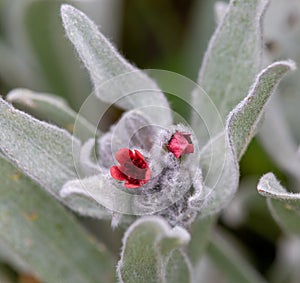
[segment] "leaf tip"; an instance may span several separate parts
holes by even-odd
[[[61,15],[63,15],[74,11],[75,10],[76,10],[74,7],[68,4],[62,4],[60,9],[61,13]]]

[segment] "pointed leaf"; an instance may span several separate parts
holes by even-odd
[[[102,245],[97,245],[90,240],[90,236],[87,235],[71,214],[64,209],[61,205],[4,159],[0,157],[0,190],[1,194],[0,207],[0,241],[5,243],[9,249],[8,250],[26,266],[27,272],[35,274],[45,282],[54,283],[63,282],[111,282],[114,266],[111,256]]]
[[[89,138],[94,137],[98,134],[97,129],[81,116],[71,109],[65,100],[57,96],[42,93],[38,93],[25,89],[15,89],[7,95],[6,99],[19,109],[28,113],[39,119],[47,122],[52,123],[62,128],[66,129],[72,134],[75,123],[77,128],[76,133],[80,139],[84,141]]]
[[[214,7],[215,17],[216,23],[219,24],[223,19],[227,11],[228,7],[228,3],[222,1],[218,1],[216,2],[215,3]]]
[[[286,189],[281,186],[279,182],[276,178],[272,173],[268,173],[261,178],[257,187],[259,193],[267,198],[269,208],[272,215],[276,221],[282,228],[288,232],[296,234],[300,237],[300,228],[299,224],[300,216],[300,193],[290,193],[286,191]]]
[[[147,282],[151,283],[166,282],[183,282],[181,281],[167,281],[174,278],[170,272],[177,268],[176,272],[178,276],[187,276],[184,282],[190,282],[190,277],[188,272],[188,268],[184,255],[177,249],[187,243],[190,238],[189,234],[183,228],[177,227],[172,229],[167,225],[165,221],[157,217],[145,217],[138,220],[133,224],[129,228],[126,232],[123,241],[121,256],[117,269],[120,282],[128,283],[131,282]],[[173,262],[175,265],[171,266]]]
[[[74,163],[77,158],[80,144],[78,140],[74,138],[64,130],[58,128],[49,124],[40,121],[14,108],[9,104],[0,98],[0,148],[7,157],[15,164],[27,175],[33,179],[55,196],[59,197],[58,193],[64,183],[71,179],[76,179],[76,173]]]
[[[219,112],[220,117],[211,115],[210,120],[205,122],[210,132],[214,135],[223,130],[222,127],[218,121],[219,117],[224,122],[228,114],[233,108],[238,103],[245,97],[260,67],[262,46],[261,37],[261,18],[268,2],[267,0],[231,0],[226,14],[212,37],[205,55],[201,69],[199,74],[198,83],[208,95]],[[201,95],[196,89],[193,94],[193,104],[199,114],[204,107],[207,103],[206,98]],[[193,125],[197,125],[200,122],[194,116]],[[199,137],[204,133],[200,132]]]
[[[75,47],[79,55],[89,72],[95,88],[96,94],[100,99],[108,103],[115,103],[119,106],[126,109],[130,109],[142,107],[151,107],[156,111],[147,111],[147,115],[151,118],[151,121],[161,125],[168,125],[172,122],[171,114],[167,100],[159,89],[155,82],[144,73],[132,66],[124,59],[120,55],[111,44],[98,30],[96,25],[83,13],[69,5],[63,5],[61,9],[62,18],[67,35]]]
[[[266,104],[273,93],[280,80],[287,72],[296,68],[295,63],[291,61],[279,61],[281,62],[276,62],[270,65],[259,74],[248,95],[230,114],[227,123],[227,128],[230,136],[231,142],[238,160],[239,160],[244,153],[249,143],[255,134],[256,134],[257,126],[265,109]]]
[[[275,62],[265,69],[259,74],[248,95],[229,115],[226,125],[226,135],[221,135],[212,140],[203,150],[201,156],[201,165],[203,173],[204,184],[205,184],[202,194],[194,196],[191,200],[191,206],[199,210],[203,216],[220,211],[230,201],[237,188],[239,179],[238,160],[240,159],[252,138],[255,135],[257,126],[260,120],[266,105],[277,84],[286,72],[295,68],[294,63],[289,61]]]
[[[211,239],[207,251],[208,255],[221,270],[223,275],[227,278],[229,283],[266,283],[265,279],[250,265],[236,249],[237,248],[228,241],[218,235],[214,235]]]

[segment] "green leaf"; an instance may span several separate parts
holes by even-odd
[[[241,158],[254,135],[256,134],[257,126],[260,121],[266,105],[279,82],[287,72],[296,68],[295,63],[291,61],[280,61],[272,64],[260,72],[247,97],[231,112],[227,121],[227,130],[229,134],[232,145],[238,160]]]
[[[4,159],[0,157],[0,190],[1,194],[0,207],[0,241],[6,244],[12,254],[22,261],[28,272],[35,274],[43,281],[51,283],[64,282],[112,282],[114,264],[111,256],[102,245],[97,244],[91,240],[91,238],[81,227],[69,212],[66,211],[61,205]]]
[[[230,283],[266,283],[265,279],[249,264],[237,250],[236,247],[227,240],[218,235],[214,235],[210,240],[210,244],[207,250],[208,255],[219,268]]]
[[[228,7],[228,3],[221,1],[217,1],[214,6],[215,20],[218,25],[223,19],[227,11]]]
[[[208,216],[210,217],[196,219],[193,223],[190,230],[191,235],[191,239],[187,246],[187,253],[190,259],[193,266],[194,268],[199,263],[206,248],[208,243],[208,238],[209,240],[211,230],[216,220],[216,217],[212,216]]]
[[[63,22],[67,35],[75,47],[79,55],[89,72],[95,88],[96,94],[100,99],[110,104],[115,103],[119,106],[125,109],[142,108],[151,119],[151,121],[164,126],[171,124],[172,120],[171,114],[167,100],[154,81],[141,71],[132,66],[124,59],[120,55],[106,38],[98,31],[97,27],[86,15],[69,5],[62,5],[61,11]],[[147,111],[150,106],[151,110]]]
[[[82,215],[88,216],[100,219],[107,219],[111,218],[111,214],[108,209],[107,209],[99,202],[94,198],[94,194],[91,194],[91,189],[85,191],[84,189],[91,184],[86,181],[96,180],[96,178],[91,177],[89,178],[80,180],[76,180],[70,181],[66,183],[61,191],[60,196],[64,199],[64,203],[77,212]],[[96,191],[98,187],[105,188],[101,184],[101,182],[92,182],[92,184],[95,188]],[[106,190],[110,186],[105,186]],[[84,187],[82,190],[82,185]],[[105,196],[105,194],[102,195]]]
[[[71,179],[75,179],[77,175],[75,169],[74,163],[77,159],[78,151],[79,153],[80,142],[65,131],[49,124],[40,121],[16,109],[0,98],[0,149],[16,166],[55,196],[59,197],[58,193],[65,182]]]
[[[257,187],[259,193],[267,198],[268,205],[271,213],[273,217],[280,226],[285,230],[290,233],[296,234],[300,237],[300,228],[299,224],[300,216],[300,193],[291,193],[287,192],[285,188],[282,187],[276,178],[272,173],[268,173],[261,178]]]
[[[191,206],[200,211],[203,216],[217,212],[223,208],[228,204],[237,188],[239,179],[238,161],[245,151],[249,143],[256,132],[257,126],[263,113],[265,106],[279,81],[286,73],[286,72],[295,68],[295,64],[290,61],[282,61],[273,63],[261,72],[250,90],[248,96],[232,111],[227,119],[225,133],[216,137],[202,150],[200,157],[204,183],[205,185],[203,191],[198,195],[194,195],[190,200]]]
[[[172,283],[181,282],[191,282],[187,260],[178,248],[186,244],[190,238],[189,234],[182,228],[178,226],[172,229],[167,225],[165,221],[157,217],[145,217],[138,220],[128,228],[124,236],[121,257],[117,269],[120,282],[128,283],[131,282],[145,282],[149,283],[168,282]],[[179,280],[185,276],[184,281]],[[176,272],[177,278],[174,277]],[[173,272],[175,274],[169,274]]]
[[[191,282],[191,268],[187,257],[179,250],[175,250],[170,253],[170,255],[168,259],[167,258],[165,277],[165,281],[162,282],[170,283],[174,283]]]
[[[25,89],[14,89],[13,91],[9,92],[6,98],[9,102],[13,103],[13,105],[21,110],[26,112],[41,120],[54,124],[62,128],[66,129],[72,134],[76,121],[76,130],[74,134],[83,141],[87,140],[88,138],[95,137],[98,133],[97,129],[85,119],[70,108],[67,102],[63,99],[57,96],[52,95],[43,93],[38,93]]]
[[[135,195],[128,194],[116,187],[110,177],[108,177],[105,173],[101,171],[100,174],[89,177],[82,179],[78,179],[72,180],[66,183],[62,188],[60,192],[60,196],[65,199],[66,203],[77,205],[75,210],[84,212],[88,215],[97,217],[102,218],[108,213],[108,209],[112,211],[116,211],[122,213],[126,213],[130,214],[130,212],[134,213],[134,208],[131,207],[132,203],[128,198]],[[82,199],[86,203],[77,202],[76,199]],[[90,211],[94,211],[92,215],[91,213]],[[88,202],[90,202],[90,208]]]
[[[216,107],[220,116],[211,115],[210,121],[204,121],[210,132],[213,136],[224,130],[219,122],[220,117],[223,123],[229,113],[246,95],[260,67],[262,50],[261,29],[260,23],[265,9],[268,2],[267,0],[232,0],[229,5],[228,10],[211,39],[202,64],[199,75],[198,83],[208,95],[211,101],[202,95],[195,89],[192,102],[197,112],[201,114],[202,109],[205,109],[205,105],[212,102]],[[198,120],[194,115],[193,125],[199,124]],[[205,129],[199,128],[199,136],[203,135]]]

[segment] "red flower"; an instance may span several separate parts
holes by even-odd
[[[151,175],[151,171],[143,155],[137,150],[133,151],[127,148],[121,148],[116,154],[116,158],[120,165],[118,166],[111,166],[110,171],[111,176],[115,179],[121,181],[125,181],[124,186],[127,188],[137,188],[147,183],[150,179]]]
[[[168,150],[174,154],[176,158],[180,158],[183,154],[193,153],[194,151],[194,147],[190,138],[191,134],[187,133],[181,133],[177,131],[176,132],[172,137],[167,146]]]

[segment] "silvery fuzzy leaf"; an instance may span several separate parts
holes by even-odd
[[[101,219],[105,219],[109,220],[113,218],[112,212],[105,208],[91,197],[90,196],[83,193],[78,193],[75,191],[71,194],[64,194],[64,192],[60,195],[64,198],[63,203],[69,207],[71,209],[77,213],[83,216],[93,217],[94,218]],[[73,181],[69,181],[68,183]]]
[[[168,126],[172,123],[172,119],[170,109],[166,99],[154,81],[141,71],[131,65],[120,55],[106,38],[98,31],[97,27],[86,15],[69,5],[63,5],[61,11],[63,22],[67,35],[75,47],[79,55],[89,72],[95,88],[96,94],[101,100],[111,104],[115,103],[119,106],[125,109],[142,108],[151,121],[158,125]]]
[[[66,199],[67,203],[75,203],[76,205],[76,210],[84,212],[88,215],[92,213],[95,217],[104,218],[111,214],[110,211],[118,212],[124,214],[135,214],[135,211],[132,205],[134,195],[122,190],[122,186],[117,186],[108,173],[101,172],[97,175],[96,175],[82,179],[77,179],[67,182],[62,188],[60,192],[60,196],[65,199]],[[82,199],[86,200],[86,205],[78,201],[77,205],[75,199]],[[88,202],[91,202],[91,211],[95,211],[91,213],[88,208]],[[99,211],[97,214],[97,205]]]
[[[5,259],[21,272],[33,273],[44,282],[54,283],[61,282],[88,282],[93,283],[100,282],[112,282],[114,266],[113,258],[103,245],[94,242],[81,226],[69,212],[31,180],[20,172],[5,159],[0,156],[0,191],[1,195],[0,204],[0,242],[6,245]]]
[[[253,136],[256,134],[257,126],[260,121],[266,105],[274,91],[280,81],[288,71],[296,70],[296,64],[292,61],[280,61],[272,64],[260,72],[248,95],[230,114],[227,123],[228,131],[231,138],[231,142],[238,160],[241,158]]]
[[[182,228],[176,227],[171,229],[165,221],[158,217],[143,217],[131,225],[124,235],[121,256],[117,269],[120,282],[128,283],[131,282],[147,282],[151,283],[164,282],[169,283],[182,282],[183,277],[185,282],[191,282],[190,268],[187,259],[184,255],[178,248],[187,244],[190,239],[188,232]]]
[[[226,13],[228,8],[228,3],[222,1],[218,1],[214,3],[216,4],[214,6],[215,20],[218,25],[222,20]]]
[[[281,227],[288,232],[293,234],[300,235],[299,219],[300,205],[300,193],[290,193],[286,191],[286,189],[281,186],[279,182],[276,178],[272,173],[268,173],[261,178],[257,187],[259,193],[267,198],[268,205],[271,213],[273,217],[280,226]]]
[[[194,208],[199,210],[204,215],[219,211],[229,202],[237,188],[239,179],[238,162],[256,131],[257,125],[260,120],[266,104],[281,78],[290,70],[295,69],[295,64],[289,61],[275,62],[265,69],[259,74],[248,95],[230,114],[227,120],[225,134],[221,135],[213,140],[203,149],[200,157],[204,183],[205,184],[202,195],[195,196],[190,199],[190,205]]]
[[[91,16],[95,22],[97,26],[101,26],[102,29],[108,34],[109,38],[113,38],[113,40],[120,40],[121,35],[120,35],[122,27],[122,13],[124,4],[122,0],[106,0],[102,1],[84,1],[76,2],[76,7],[80,8],[86,14]]]
[[[0,148],[5,156],[7,156],[14,164],[48,191],[55,196],[59,198],[59,192],[63,184],[69,180],[76,178],[75,163],[78,157],[80,142],[66,131],[41,121],[35,119],[27,114],[16,109],[2,99],[0,99]]]
[[[171,254],[166,263],[165,280],[164,282],[169,283],[194,282],[192,280],[191,268],[190,263],[188,258],[182,251],[178,250],[174,250]]]
[[[266,0],[232,0],[229,5],[228,10],[211,39],[201,67],[198,79],[198,83],[207,94],[208,98],[196,89],[193,93],[192,105],[196,108],[197,115],[193,115],[192,124],[193,128],[200,123],[202,127],[198,127],[197,135],[199,139],[206,137],[206,127],[212,138],[224,129],[221,122],[225,122],[226,118],[229,113],[246,95],[260,67],[262,46],[261,37],[261,27],[260,22],[268,1]],[[210,104],[214,105],[220,115],[211,114],[209,118],[202,122],[197,116],[201,114]]]
[[[98,162],[97,161],[97,156],[95,146],[95,139],[91,138],[84,143],[80,149],[79,162],[78,166],[79,176],[89,176],[98,174],[101,170],[101,169]]]
[[[95,137],[99,134],[97,129],[84,118],[79,114],[72,110],[68,104],[65,100],[57,96],[52,95],[43,93],[38,93],[25,89],[15,89],[8,93],[6,98],[9,102],[13,103],[14,106],[28,113],[41,120],[43,120],[56,125],[67,130],[72,134],[76,122],[76,130],[74,133],[77,137],[83,141],[91,137]]]

